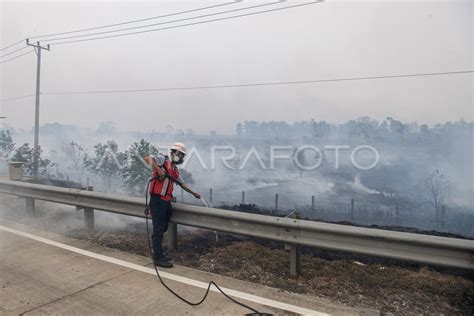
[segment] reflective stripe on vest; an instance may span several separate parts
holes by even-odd
[[[169,182],[170,182],[169,178],[165,178],[163,183],[162,188],[160,195],[165,196],[169,188]]]
[[[152,182],[150,186],[150,193],[157,194],[155,195],[160,195],[163,200],[167,201],[171,200],[172,196],[173,188],[174,181],[166,176],[163,181],[159,181],[157,171],[155,169],[153,172],[153,178]],[[171,166],[171,163],[167,158],[163,164],[163,168],[165,168],[170,176],[175,178],[179,178],[179,171]]]

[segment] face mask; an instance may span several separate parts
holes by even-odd
[[[178,163],[182,160],[181,159],[179,156],[175,155],[173,155],[172,160],[173,162]]]

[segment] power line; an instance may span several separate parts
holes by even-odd
[[[77,35],[59,38],[49,39],[43,41],[49,42],[68,39],[85,37],[97,35],[121,32],[129,30],[139,29],[154,26],[167,24],[179,22],[196,19],[212,16],[224,14],[234,12],[262,7],[282,3],[282,0],[277,0],[279,1],[263,4],[257,5],[241,8],[224,11],[218,12],[202,15],[163,22],[133,27],[115,30],[99,32],[95,33]]]
[[[292,8],[305,6],[319,3],[325,0],[316,0],[316,1],[308,3],[301,4],[288,6],[281,8],[271,9],[249,13],[243,14],[227,17],[208,20],[173,26],[162,28],[140,31],[127,33],[107,36],[76,40],[59,42],[57,43],[53,43],[50,45],[56,45],[72,43],[77,42],[82,42],[102,39],[118,37],[138,34],[151,32],[170,29],[183,27],[196,25],[208,23],[225,20],[237,18],[247,16],[256,15],[270,12],[284,10]]]
[[[29,46],[24,46],[24,47],[17,49],[4,55],[0,56],[0,58],[3,58],[16,52],[23,50]]]
[[[0,64],[3,64],[16,59],[23,56],[31,53],[35,51],[33,50],[27,52],[14,57],[6,60],[5,61],[1,61]]]
[[[29,37],[34,38],[47,37],[61,35],[69,34],[93,30],[106,28],[123,25],[140,22],[167,17],[184,14],[198,11],[210,9],[238,3],[243,1],[242,0],[239,0],[226,3],[215,5],[200,8],[184,11],[158,16],[147,18],[119,23],[106,25],[97,27],[88,28],[71,31],[44,35]]]
[[[16,100],[30,97],[34,96],[34,94],[28,94],[30,95],[19,96],[11,98],[0,100],[0,103]]]
[[[25,41],[25,39],[23,39],[19,41],[11,44],[5,47],[0,49],[0,51],[3,51],[9,48],[19,44]]]
[[[194,90],[228,88],[252,87],[263,86],[286,85],[306,84],[330,82],[355,81],[362,80],[390,79],[399,78],[433,76],[453,75],[462,74],[474,73],[473,69],[464,71],[443,72],[427,73],[404,74],[398,75],[377,76],[363,77],[340,78],[330,79],[310,80],[294,81],[271,82],[261,83],[252,83],[242,84],[224,85],[202,86],[185,87],[163,88],[141,89],[113,90],[82,91],[58,92],[47,92],[41,94],[45,95],[69,95],[92,94],[121,93],[149,92],[158,91],[169,91]]]

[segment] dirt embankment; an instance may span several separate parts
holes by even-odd
[[[169,252],[175,263],[215,273],[279,288],[283,290],[323,297],[355,307],[366,307],[401,315],[474,315],[474,273],[467,271],[430,268],[411,263],[307,248],[302,248],[301,263],[301,274],[297,277],[289,276],[289,254],[280,243],[266,241],[223,234],[219,234],[218,242],[213,232],[201,230],[193,230],[189,232],[180,232],[179,245],[179,252]],[[29,218],[22,212],[13,211],[19,206],[15,197],[7,201],[11,206],[2,208],[1,217],[40,229],[51,231],[123,251],[148,256],[145,227],[143,221],[126,219],[118,220],[116,215],[97,213],[96,232],[90,233],[83,229],[83,214],[60,206],[53,210],[53,205],[48,205],[48,211],[43,211],[42,203],[38,203],[35,218]]]
[[[314,295],[356,307],[367,307],[402,315],[474,315],[474,275],[466,271],[429,268],[415,264],[376,258],[303,248],[301,259],[301,274],[297,277],[289,276],[289,254],[284,248],[282,244],[248,238],[220,234],[217,243],[214,232],[197,230],[179,239],[179,252],[169,252],[175,263],[215,273],[279,288],[283,290]],[[71,231],[71,236],[110,247],[147,256],[148,252],[144,227],[136,225],[126,230],[101,232],[89,234],[83,230]]]

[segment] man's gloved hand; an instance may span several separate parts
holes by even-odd
[[[195,198],[200,199],[201,197],[201,195],[199,193],[195,192],[193,194]]]

